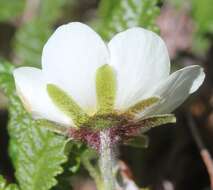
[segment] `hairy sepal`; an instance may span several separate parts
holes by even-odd
[[[36,125],[38,125],[40,127],[45,128],[51,131],[62,135],[66,135],[67,131],[67,127],[61,125],[48,120],[43,119],[39,119],[34,121]]]
[[[124,141],[124,145],[125,145],[137,148],[147,148],[149,144],[149,137],[146,135],[141,135],[139,136],[135,136],[131,138],[127,139],[129,140]]]
[[[89,120],[89,117],[77,103],[73,100],[71,96],[70,96],[64,91],[57,86],[53,84],[47,84],[47,91],[54,104],[64,113],[73,120],[76,126],[80,126],[81,125]]]
[[[107,64],[106,64],[98,68],[98,69],[96,73],[96,92],[98,104],[98,114],[107,114],[112,112],[113,110],[116,93],[116,81],[115,74],[112,67]]]
[[[158,103],[160,99],[160,97],[151,97],[146,99],[145,99],[138,102],[129,108],[128,109],[126,112],[127,113],[133,115],[141,112],[144,111],[144,110],[149,108]]]
[[[135,125],[139,125],[143,126],[141,128],[141,133],[143,133],[147,131],[152,128],[166,124],[172,123],[176,123],[176,118],[174,114],[163,114],[161,115],[156,115],[145,118],[142,120],[137,121],[135,124]]]

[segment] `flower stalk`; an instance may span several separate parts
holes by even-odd
[[[100,131],[100,162],[99,162],[101,174],[103,182],[104,190],[115,190],[116,188],[115,169],[114,171],[115,161],[115,156],[114,152],[115,148],[114,146],[116,145],[112,145],[110,137],[110,131],[108,130],[102,130],[104,131]]]

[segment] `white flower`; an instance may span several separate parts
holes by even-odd
[[[123,112],[138,102],[151,97],[159,97],[160,101],[149,108],[137,113],[137,118],[141,118],[148,115],[161,114],[165,114],[170,113],[182,103],[184,102],[189,95],[197,90],[203,82],[205,75],[202,68],[196,65],[187,67],[170,74],[170,62],[166,46],[162,39],[156,34],[150,31],[137,27],[129,29],[114,36],[108,44],[105,44],[99,35],[86,25],[80,23],[74,22],[59,27],[50,38],[44,47],[42,55],[42,69],[30,67],[21,67],[14,70],[14,76],[18,94],[22,100],[27,110],[31,112],[33,117],[45,119],[65,125],[70,126],[74,125],[73,119],[60,109],[57,106],[52,100],[47,91],[47,84],[54,84],[64,91],[90,116],[96,113],[98,105],[96,94],[96,72],[101,66],[110,65],[114,72],[116,83],[116,90],[114,104],[114,109]]]

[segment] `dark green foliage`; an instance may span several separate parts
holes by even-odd
[[[195,21],[196,32],[194,36],[194,49],[198,51],[202,51],[207,49],[209,46],[209,39],[207,38],[207,34],[213,34],[213,19],[212,4],[212,0],[191,0],[192,2],[192,15]]]
[[[154,31],[158,31],[158,28],[156,27],[155,20],[159,13],[159,9],[157,5],[158,0],[102,0],[100,4],[99,11],[99,16],[100,14],[101,21],[98,27],[98,30],[104,39],[108,40],[116,33],[124,30],[130,27],[136,26],[140,26]]]
[[[15,36],[14,46],[16,55],[16,60],[17,58],[18,62],[25,65],[40,66],[41,62],[41,57],[42,49],[44,45],[51,33],[51,30],[49,26],[44,22],[42,22],[38,20],[35,20],[30,22],[23,25],[17,32]]]
[[[8,62],[4,60],[0,59],[0,85],[1,89],[3,89],[7,96],[8,95],[12,94],[12,93],[14,89],[14,85],[13,78],[11,76],[12,71],[14,68],[15,67]]]
[[[68,157],[68,161],[64,164],[63,165],[64,171],[62,174],[57,177],[58,182],[57,186],[52,189],[54,190],[72,190],[72,187],[70,179],[80,168],[81,162],[81,156],[85,150],[86,148],[85,146],[80,144],[76,144],[70,141],[67,145],[67,150],[69,153]]]
[[[65,5],[68,1],[69,0],[51,0],[51,2],[50,4],[50,0],[42,0],[41,2],[40,9],[40,13],[38,19],[42,20],[42,22],[49,24],[47,25],[52,25],[61,15],[62,12],[63,14],[63,9]]]
[[[61,14],[60,14],[62,10],[61,8],[65,5],[66,1],[67,0],[51,0],[51,4],[49,0],[41,0],[39,6],[38,10],[38,14],[34,16],[33,20],[30,21],[25,23],[20,27],[15,36],[14,45],[17,62],[27,65],[31,65],[39,67],[41,63],[41,55],[43,47],[49,36],[51,35],[54,23],[55,23]]]
[[[20,16],[24,9],[25,5],[25,0],[0,0],[0,22],[2,22],[14,19],[16,17]]]
[[[193,6],[192,12],[193,16],[196,21],[197,27],[198,27],[198,31],[202,33],[213,33],[213,20],[212,3],[213,3],[212,0],[192,0],[192,8]]]

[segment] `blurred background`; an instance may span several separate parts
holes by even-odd
[[[3,62],[8,61],[16,65],[31,65],[39,67],[42,48],[52,31],[59,25],[72,21],[79,21],[88,23],[98,31],[106,41],[115,33],[133,25],[139,25],[157,32],[161,34],[167,45],[169,51],[172,64],[172,69],[175,70],[189,65],[198,64],[205,68],[206,78],[202,87],[192,96],[176,111],[177,123],[173,125],[163,126],[154,129],[148,132],[150,139],[149,148],[143,149],[124,146],[120,147],[120,153],[119,157],[126,165],[126,172],[130,178],[134,179],[139,186],[144,187],[149,187],[154,190],[187,190],[191,189],[196,190],[205,190],[210,189],[210,178],[201,156],[199,147],[197,145],[196,140],[201,138],[204,145],[213,156],[213,37],[213,0],[207,0],[107,0],[0,0],[0,60]],[[10,143],[7,125],[9,120],[8,103],[8,98],[3,91],[0,94],[0,173],[7,177],[8,181],[14,181],[14,168],[13,161],[9,158],[8,149]],[[94,185],[84,170],[81,167],[76,177],[71,177],[74,190],[90,190],[94,189]],[[136,12],[138,7],[142,6],[140,11]],[[129,4],[136,7],[132,10]],[[132,11],[132,16],[127,12]]]

